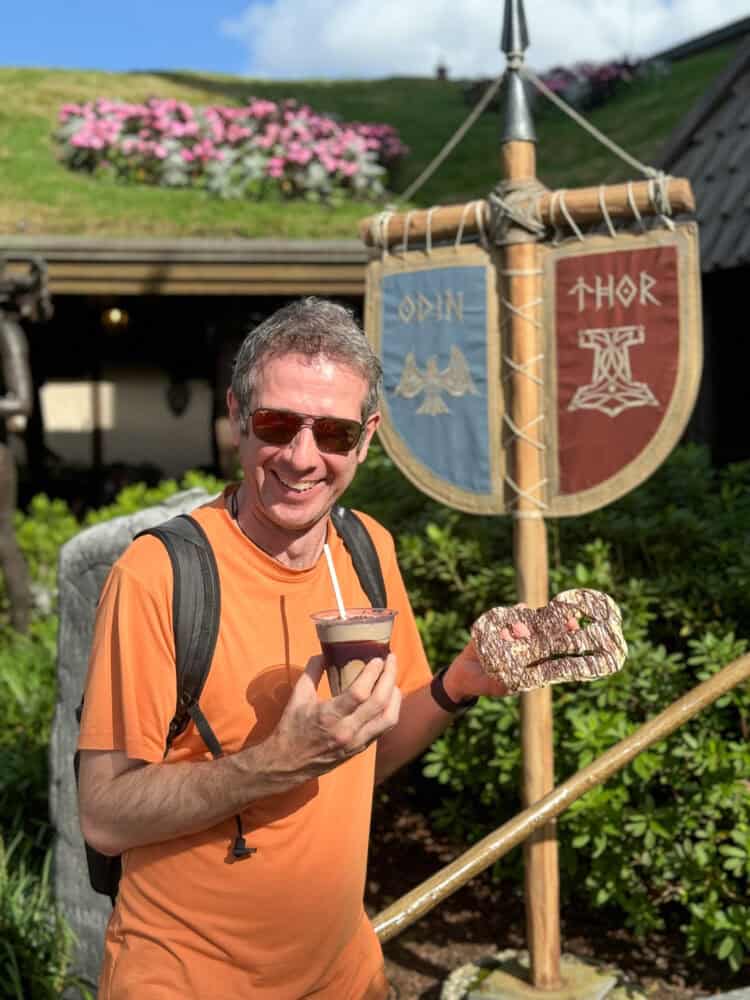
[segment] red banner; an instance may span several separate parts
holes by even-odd
[[[598,236],[565,243],[544,251],[546,467],[547,511],[550,516],[576,515],[604,506],[640,484],[657,469],[677,443],[690,417],[698,389],[702,370],[701,289],[697,226],[691,222],[671,228],[653,228],[641,234],[623,233],[614,238]]]
[[[556,319],[558,482],[560,495],[576,493],[601,484],[636,458],[654,437],[669,408],[675,388],[680,359],[679,284],[677,249],[674,245],[639,249],[619,250],[568,257],[556,263]]]

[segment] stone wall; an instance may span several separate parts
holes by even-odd
[[[56,897],[78,939],[73,971],[93,984],[97,981],[104,931],[112,909],[109,899],[94,892],[89,883],[83,842],[79,828],[73,761],[78,732],[76,713],[82,695],[98,597],[110,567],[138,532],[206,502],[210,498],[203,490],[193,489],[175,495],[159,505],[85,529],[62,547],[59,564],[58,698],[52,730],[50,750],[50,813],[56,831],[54,847],[54,881]]]

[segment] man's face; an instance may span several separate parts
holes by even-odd
[[[358,465],[365,459],[370,441],[379,422],[379,413],[369,418],[359,447],[344,455],[325,453],[318,449],[310,426],[303,426],[288,445],[267,444],[256,437],[250,424],[246,434],[241,433],[238,404],[230,388],[228,400],[233,442],[237,447],[245,479],[243,511],[256,540],[261,546],[272,537],[278,543],[280,532],[296,538],[325,518],[336,501],[353,479]],[[289,410],[312,416],[330,416],[360,421],[363,402],[368,389],[366,380],[349,367],[323,357],[312,358],[291,354],[269,360],[263,364],[253,394],[252,409],[265,408]]]

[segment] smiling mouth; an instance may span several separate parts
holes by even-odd
[[[298,494],[303,494],[309,492],[318,485],[320,481],[306,481],[299,483],[290,483],[284,480],[277,474],[276,474],[279,481],[284,488]]]

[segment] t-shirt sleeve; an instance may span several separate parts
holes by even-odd
[[[358,512],[368,528],[379,555],[389,606],[397,611],[390,647],[398,659],[398,685],[404,695],[429,683],[432,675],[398,563],[393,539],[388,531],[371,518]]]
[[[130,758],[154,762],[162,760],[168,727],[175,711],[176,695],[176,678],[171,599],[172,576],[168,553],[156,538],[147,537],[136,541],[112,569],[102,591],[97,612],[85,691],[78,749],[125,751]]]

